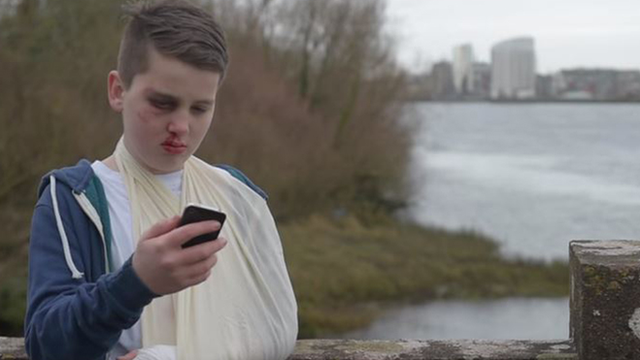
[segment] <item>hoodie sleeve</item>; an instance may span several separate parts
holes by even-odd
[[[143,308],[156,296],[141,281],[133,269],[130,258],[118,272],[103,275],[94,282],[87,282],[85,277],[73,278],[67,262],[55,218],[50,192],[48,187],[43,193],[34,211],[31,228],[29,258],[29,276],[27,308],[25,323],[25,348],[31,360],[50,359],[98,359],[103,357],[117,341],[123,329],[133,326],[140,317]],[[72,197],[70,189],[66,186],[57,190],[57,199],[69,247],[69,253],[79,272],[85,273],[90,265],[87,244],[80,245],[79,241],[88,241],[90,228],[86,219],[78,220],[83,214]]]

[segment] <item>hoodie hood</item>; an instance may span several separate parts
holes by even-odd
[[[46,174],[41,180],[38,190],[38,199],[50,183],[50,176],[54,176],[58,182],[66,185],[72,189],[75,194],[83,192],[89,185],[93,176],[93,171],[91,167],[91,163],[85,159],[81,159],[75,166],[67,167],[60,169],[54,170]]]

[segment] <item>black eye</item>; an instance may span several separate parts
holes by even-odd
[[[162,100],[156,99],[151,99],[150,101],[152,105],[153,106],[159,109],[164,110],[169,110],[175,107],[175,103],[171,101]]]

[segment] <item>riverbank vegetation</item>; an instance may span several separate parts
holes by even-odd
[[[508,260],[500,256],[498,244],[474,232],[453,233],[438,229],[429,229],[388,218],[379,218],[375,224],[367,224],[352,216],[333,221],[320,217],[312,217],[283,227],[281,232],[289,266],[300,309],[300,337],[313,337],[353,330],[368,325],[387,305],[402,302],[421,302],[437,299],[481,299],[511,296],[528,296],[545,297],[568,296],[569,272],[566,263],[546,263],[516,259]]]
[[[502,260],[493,242],[473,234],[450,234],[443,231],[424,229],[394,220],[393,215],[407,200],[405,176],[410,144],[408,133],[396,124],[402,115],[401,101],[406,87],[403,74],[393,61],[392,43],[384,31],[384,3],[380,0],[249,0],[245,1],[215,0],[207,2],[228,31],[232,65],[218,98],[214,125],[197,155],[213,163],[226,163],[238,167],[270,194],[270,205],[279,224],[294,286],[300,302],[301,336],[320,336],[370,322],[378,305],[395,301],[455,297],[565,294],[568,283],[566,266]],[[38,181],[50,169],[74,163],[81,158],[100,159],[109,155],[122,131],[118,116],[109,109],[106,99],[106,74],[114,68],[122,24],[119,0],[82,1],[72,0],[0,0],[0,147],[0,218],[5,232],[0,240],[0,334],[20,335],[24,310],[29,223]]]

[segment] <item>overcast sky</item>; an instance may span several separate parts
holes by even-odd
[[[453,46],[464,43],[471,43],[477,60],[490,61],[490,47],[499,41],[518,36],[528,35],[534,37],[539,73],[548,73],[562,68],[583,67],[608,67],[640,70],[640,0],[386,0],[389,31],[397,38],[398,57],[401,63],[414,69],[426,67],[428,63],[444,59],[451,60]]]

